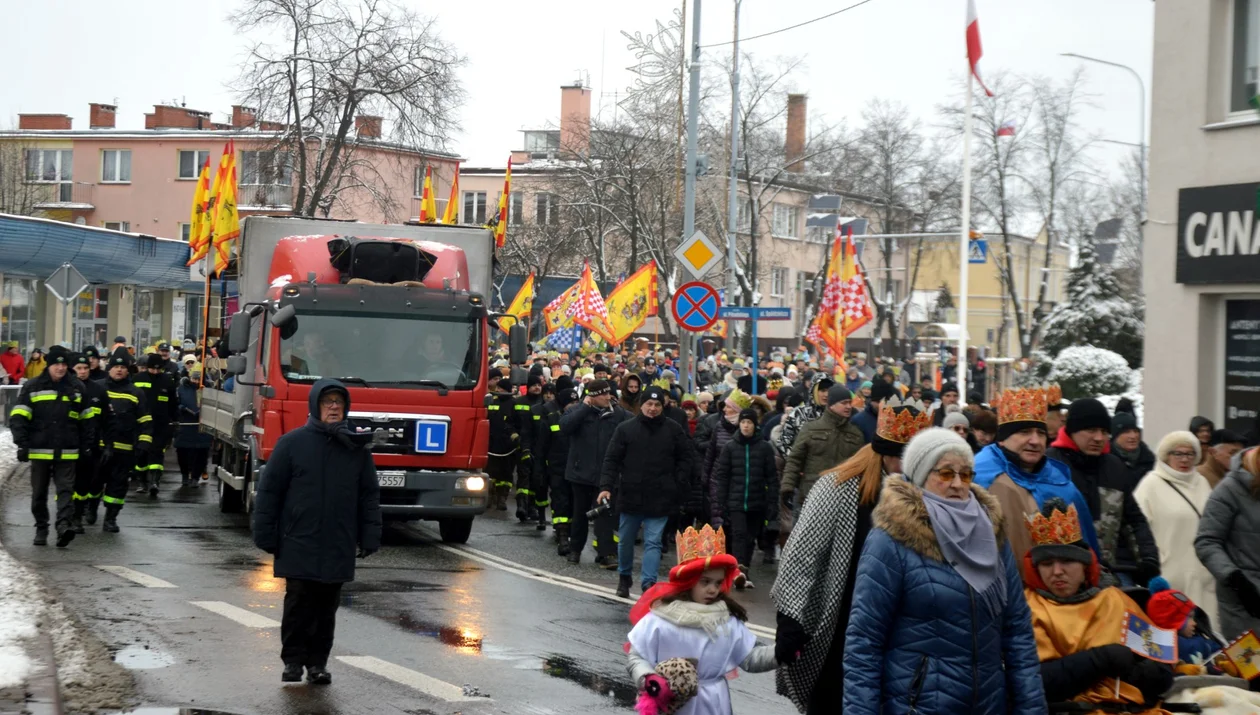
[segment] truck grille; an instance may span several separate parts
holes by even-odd
[[[414,454],[413,446],[415,442],[415,420],[411,419],[392,418],[385,420],[360,417],[351,417],[349,421],[356,432],[383,433],[384,439],[383,443],[372,442],[371,451],[380,454]]]

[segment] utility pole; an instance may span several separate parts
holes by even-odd
[[[726,305],[738,305],[737,294],[738,290],[736,241],[737,235],[738,207],[737,199],[739,140],[740,85],[739,72],[739,21],[741,0],[734,0],[734,22],[733,65],[731,85],[732,94],[730,160],[728,206],[727,255],[728,276],[726,290]]]
[[[698,118],[700,99],[700,63],[701,49],[700,40],[701,0],[692,0],[693,4],[691,63],[689,68],[690,80],[687,122],[687,135],[684,195],[684,222],[682,239],[687,240],[695,231],[695,204],[698,143]],[[694,336],[687,330],[688,336],[680,336],[680,357],[685,374],[684,383],[690,391],[692,387],[695,371],[691,363],[691,343]]]

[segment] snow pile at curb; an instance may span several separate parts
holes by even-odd
[[[25,642],[36,636],[43,603],[43,596],[30,573],[3,549],[0,543],[0,688],[11,688],[24,684],[33,665],[26,653]],[[4,430],[0,435],[0,487],[5,478],[12,473],[17,464],[16,448],[8,431]]]
[[[108,649],[96,638],[80,626],[54,593],[45,589],[39,577],[5,550],[0,542],[0,690],[24,685],[33,668],[26,646],[43,630],[51,638],[58,679],[67,712],[90,712],[119,710],[129,705],[134,696],[134,681],[130,674],[114,662]],[[0,427],[0,491],[18,472],[15,446],[8,430]]]

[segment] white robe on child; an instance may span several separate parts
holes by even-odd
[[[698,660],[697,670],[700,686],[696,696],[678,711],[678,715],[731,715],[732,707],[726,675],[740,666],[753,650],[757,639],[744,624],[732,615],[713,629],[712,636],[705,628],[684,626],[662,617],[661,612],[671,615],[713,609],[689,602],[675,601],[662,610],[656,607],[636,624],[627,637],[632,649],[641,657],[653,665],[672,658],[690,658]]]

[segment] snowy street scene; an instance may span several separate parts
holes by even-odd
[[[548,2],[447,6],[410,0],[211,0],[202,3],[45,1],[12,8],[19,30],[0,49],[15,71],[0,96],[0,715],[790,715],[1258,715],[1260,702],[1260,0],[940,0]]]

